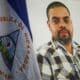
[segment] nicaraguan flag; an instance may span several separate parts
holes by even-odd
[[[36,58],[34,54],[32,43],[32,36],[29,24],[28,16],[27,12],[26,1],[24,0],[0,0],[0,80],[40,80],[40,74]]]

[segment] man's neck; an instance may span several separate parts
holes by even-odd
[[[64,46],[69,53],[72,54],[73,54],[73,50],[72,43],[67,43],[69,44],[65,44]]]

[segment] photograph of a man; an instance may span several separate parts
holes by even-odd
[[[70,12],[67,6],[62,3],[63,2],[59,2],[55,1],[57,2],[53,2],[49,4],[46,10],[47,18],[48,19],[47,22],[50,32],[51,30],[52,37],[50,41],[51,42],[49,42],[41,47],[37,50],[38,55],[37,56],[38,61],[41,74],[42,78],[42,80],[80,80],[80,48],[79,44],[73,41],[73,26],[71,18]]]

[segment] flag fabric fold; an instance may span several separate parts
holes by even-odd
[[[29,23],[28,15],[27,11],[26,2],[25,0],[0,0],[0,80],[40,80],[40,74],[37,62],[36,57],[34,53],[32,42],[32,36]]]
[[[15,11],[20,18],[21,18],[28,29],[31,37],[32,39],[32,34],[30,28],[29,19],[28,21],[28,16],[27,7],[26,0],[14,0],[14,2],[11,0],[7,0],[8,2]]]

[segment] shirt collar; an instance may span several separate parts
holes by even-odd
[[[51,40],[53,48],[56,50],[59,48],[61,48],[63,51],[67,52],[67,50],[65,48],[60,42]],[[76,42],[72,41],[73,51],[73,55],[75,55],[76,51],[80,51],[80,47]]]
[[[60,43],[61,42],[51,40],[54,50],[55,49],[61,48],[65,50],[64,46]]]

